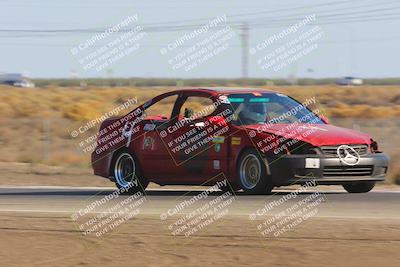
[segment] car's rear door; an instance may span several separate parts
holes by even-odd
[[[153,103],[149,103],[144,112],[146,114],[144,119],[141,123],[143,128],[143,132],[140,137],[135,140],[136,144],[136,153],[139,159],[144,175],[150,179],[157,180],[161,180],[171,175],[175,172],[175,164],[172,157],[171,157],[163,139],[160,135],[160,132],[167,128],[168,123],[171,119],[174,107],[179,96],[179,92],[165,95],[163,97],[152,99]]]

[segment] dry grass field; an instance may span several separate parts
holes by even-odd
[[[79,140],[71,138],[70,131],[90,121],[97,118],[124,103],[129,99],[137,99],[138,105],[163,92],[173,90],[173,87],[52,87],[28,89],[0,86],[0,162],[26,162],[34,164],[69,166],[88,168],[90,155],[82,151],[78,146]],[[390,181],[400,181],[400,150],[398,146],[400,139],[398,133],[400,129],[400,86],[380,86],[340,87],[333,85],[331,86],[276,86],[267,88],[287,94],[301,101],[311,97],[316,97],[318,104],[313,108],[321,108],[323,112],[334,124],[360,130],[371,134],[377,139],[382,149],[391,156]],[[98,129],[98,124],[86,134],[94,134]],[[129,111],[133,106],[124,111]],[[161,107],[160,113],[164,112]]]

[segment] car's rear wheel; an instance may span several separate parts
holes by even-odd
[[[365,193],[370,191],[374,188],[375,184],[375,182],[355,182],[357,183],[344,184],[343,186],[346,191],[350,193]]]
[[[241,187],[246,194],[270,194],[273,188],[267,175],[265,163],[255,149],[247,149],[241,156],[238,163],[238,170],[239,182]]]
[[[139,191],[144,191],[148,184],[148,180],[143,177],[138,163],[134,156],[130,152],[126,150],[118,151],[114,158],[113,171],[113,175],[116,186],[122,191],[129,193],[135,193]]]

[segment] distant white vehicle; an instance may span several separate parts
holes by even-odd
[[[34,83],[27,77],[22,74],[18,73],[2,73],[4,74],[0,74],[0,84],[3,84],[18,87],[32,88],[35,87]]]
[[[339,79],[337,82],[338,85],[346,86],[351,85],[361,85],[363,84],[363,80],[361,78],[351,77],[346,77]]]

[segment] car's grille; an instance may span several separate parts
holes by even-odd
[[[325,177],[356,176],[371,176],[373,171],[373,166],[371,165],[358,165],[354,166],[325,166],[323,172],[323,176]]]
[[[333,156],[337,157],[337,150],[339,146],[322,146],[321,149],[324,155],[329,156]],[[366,145],[348,145],[351,147],[357,152],[360,156],[365,155],[368,153],[368,146]]]

